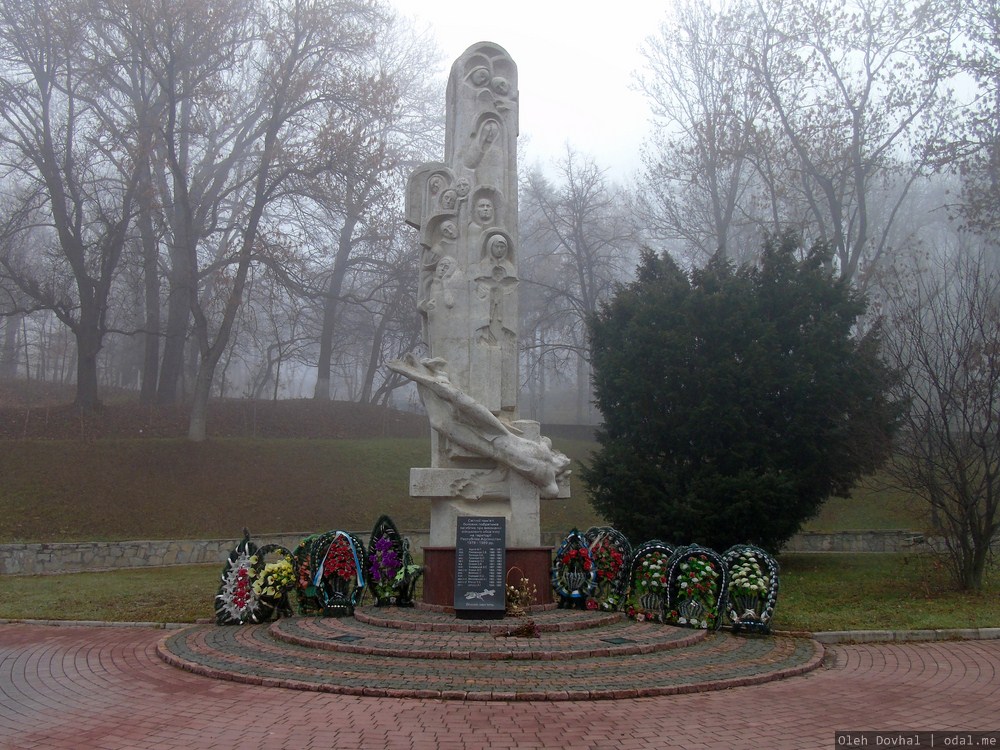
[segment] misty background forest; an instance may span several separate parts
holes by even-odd
[[[102,388],[125,389],[144,405],[186,405],[190,439],[205,439],[209,399],[330,399],[417,409],[415,394],[382,363],[419,347],[416,234],[402,222],[403,187],[412,168],[443,153],[444,79],[427,74],[442,67],[434,41],[375,0],[5,0],[0,18],[0,378],[75,384],[75,405],[94,410]],[[869,296],[868,326],[879,325],[898,366],[957,340],[946,321],[965,319],[962,300],[979,299],[986,327],[998,293],[997,229],[1000,224],[1000,4],[994,0],[795,0],[734,0],[720,4],[677,0],[647,39],[635,83],[647,98],[654,126],[629,180],[613,181],[606,165],[570,146],[577,123],[567,123],[567,149],[544,162],[520,165],[521,415],[549,423],[595,424],[601,417],[592,405],[586,321],[621,283],[631,280],[643,247],[671,254],[682,268],[701,268],[712,257],[753,264],[767,238],[793,228],[807,247],[820,240],[833,250],[830,271]]]

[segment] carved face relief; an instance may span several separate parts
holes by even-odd
[[[501,96],[507,96],[510,92],[510,84],[504,77],[497,76],[492,79],[491,84],[492,91]]]
[[[451,188],[442,193],[441,198],[441,207],[447,210],[450,210],[455,208],[457,201],[457,192]]]
[[[444,179],[439,175],[435,175],[430,179],[429,186],[430,193],[433,195],[437,195],[444,186]]]
[[[487,198],[482,198],[477,201],[476,208],[476,214],[478,223],[485,226],[492,222],[494,214],[494,209],[492,201]]]
[[[503,260],[506,256],[509,248],[508,247],[507,239],[502,235],[494,235],[488,242],[488,249],[491,257],[497,261]]]
[[[491,76],[490,71],[485,67],[481,66],[476,68],[471,72],[470,77],[471,82],[476,86],[481,87],[486,86],[490,81]]]
[[[444,280],[450,277],[454,272],[457,262],[452,256],[443,256],[438,263],[435,272],[436,279]]]
[[[471,188],[471,184],[468,179],[463,177],[456,182],[456,189],[459,197],[465,197],[470,192]]]
[[[441,224],[440,229],[441,233],[446,239],[453,240],[457,238],[458,234],[457,224],[451,221],[446,221]]]

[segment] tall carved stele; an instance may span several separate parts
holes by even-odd
[[[516,64],[502,47],[485,41],[470,47],[453,65],[447,87],[445,160],[421,165],[410,176],[406,196],[406,222],[418,230],[421,256],[418,301],[428,357],[407,356],[387,365],[415,381],[433,427],[431,468],[411,468],[410,495],[431,502],[430,544],[424,555],[429,567],[425,582],[425,601],[450,605],[452,570],[447,570],[447,552],[454,553],[457,518],[463,515],[506,517],[508,564],[525,570],[519,550],[548,564],[548,548],[540,548],[540,498],[568,496],[568,460],[540,435],[538,422],[518,419],[518,287],[517,174],[518,97]],[[548,589],[539,578],[538,590]]]

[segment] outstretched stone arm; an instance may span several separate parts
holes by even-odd
[[[570,458],[551,448],[550,442],[544,438],[539,442],[526,439],[516,434],[487,408],[474,400],[451,382],[444,368],[446,363],[440,359],[419,359],[408,353],[403,359],[387,362],[390,369],[409,378],[416,383],[433,429],[456,444],[479,455],[493,459],[517,472],[539,487],[543,495],[552,496],[558,495],[558,478],[568,472]]]

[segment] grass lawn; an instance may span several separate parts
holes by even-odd
[[[218,588],[222,565],[199,565],[125,570],[99,573],[83,573],[37,576],[0,576],[0,618],[14,619],[91,620],[125,622],[189,622],[213,616],[213,598]]]
[[[137,539],[228,538],[238,536],[245,525],[256,535],[342,528],[365,532],[385,512],[403,529],[426,529],[429,525],[429,504],[408,497],[409,469],[429,464],[430,450],[428,438],[308,439],[216,438],[198,445],[181,438],[110,439],[92,440],[4,440],[0,458],[0,542],[107,541]],[[848,499],[831,498],[803,528],[808,531],[871,529],[926,529],[919,507],[905,496],[879,488],[878,479],[864,481]],[[604,522],[590,505],[577,464],[571,477],[572,497],[568,500],[545,500],[541,507],[542,530],[563,532]],[[560,439],[555,446],[577,461],[587,460],[596,443]]]
[[[950,589],[945,573],[928,557],[884,554],[797,554],[782,556],[779,599],[772,626],[780,630],[929,629],[1000,626],[1000,571],[995,569],[986,590],[977,594],[961,594]],[[45,576],[0,576],[0,618],[174,622],[188,622],[213,616],[213,601],[222,567],[205,565]]]
[[[140,539],[237,538],[245,525],[257,536],[273,533],[320,531],[334,528],[368,531],[381,514],[388,514],[400,529],[428,529],[430,505],[408,497],[409,468],[430,465],[430,439],[398,438],[344,440],[219,438],[198,445],[183,439],[145,439],[137,440],[113,439],[90,441],[5,441],[0,452],[0,542],[106,541]],[[542,530],[567,531],[576,526],[586,528],[602,521],[590,506],[577,470],[571,477],[572,499],[542,501]],[[588,456],[592,443],[565,440],[556,446],[574,459]]]
[[[923,506],[913,497],[894,489],[885,487],[883,481],[877,476],[864,478],[853,490],[849,498],[832,497],[825,502],[815,517],[806,522],[802,527],[804,531],[827,532],[849,530],[889,530],[896,529],[922,531],[929,527]]]
[[[408,497],[409,468],[429,465],[430,450],[428,438],[305,439],[214,438],[201,445],[179,438],[110,438],[95,440],[4,440],[0,461],[0,542],[210,538],[238,538],[244,525],[257,537],[270,533],[321,531],[335,527],[367,532],[380,514],[389,514],[400,529],[423,529],[429,526],[429,505]],[[785,630],[1000,627],[1000,571],[995,570],[982,594],[962,594],[952,591],[945,572],[920,555],[870,555],[807,554],[782,556],[781,590],[773,626]],[[0,618],[180,622],[211,617],[221,564],[32,577],[0,576]],[[832,498],[804,528],[813,531],[860,529],[925,529],[921,513],[906,497],[881,489],[877,479],[864,482],[849,499]],[[604,522],[590,506],[577,469],[572,478],[572,499],[542,501],[542,530],[563,532]],[[556,447],[578,461],[587,459],[595,443],[557,439]]]
[[[774,623],[775,628],[789,630],[926,629],[1000,627],[1000,568],[993,566],[982,592],[966,593],[955,591],[950,583],[947,572],[937,559],[928,555],[884,554],[788,554],[781,557],[780,588]]]

